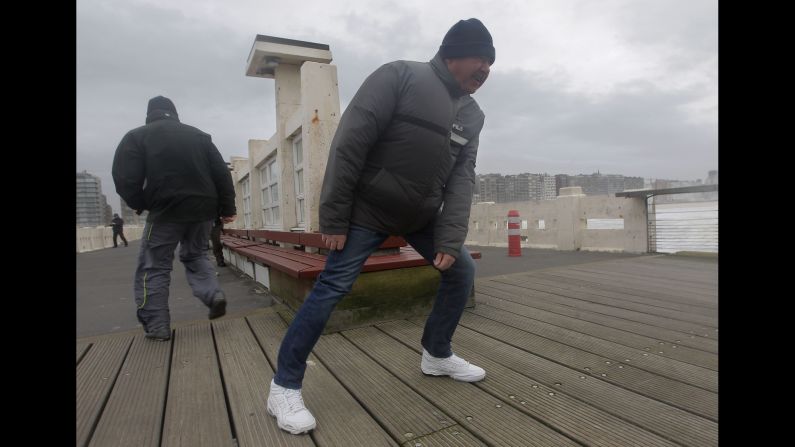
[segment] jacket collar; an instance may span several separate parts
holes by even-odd
[[[436,75],[440,78],[447,88],[450,94],[455,98],[467,95],[467,93],[461,89],[458,83],[447,68],[446,64],[438,52],[430,62],[429,62]]]
[[[145,122],[147,124],[159,120],[166,119],[170,119],[179,122],[178,115],[172,111],[165,110],[159,109],[155,109],[150,112],[147,116]]]

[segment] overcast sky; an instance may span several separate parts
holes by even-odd
[[[210,133],[225,159],[247,155],[248,139],[267,139],[275,133],[274,80],[245,77],[245,64],[257,34],[329,44],[337,68],[342,111],[367,75],[385,62],[401,59],[427,61],[435,54],[445,33],[458,20],[477,16],[493,35],[496,57],[489,79],[474,96],[487,116],[477,156],[477,173],[611,174],[685,180],[704,179],[718,164],[718,0],[436,0],[303,0],[299,2],[260,0],[77,0],[76,160],[78,171],[86,170],[101,177],[103,190],[115,212],[120,209],[110,173],[114,151],[126,131],[144,124],[148,99],[159,94],[172,98],[182,121]]]

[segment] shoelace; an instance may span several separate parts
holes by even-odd
[[[301,392],[297,390],[288,390],[283,393],[283,395],[287,403],[289,413],[292,414],[305,409],[305,406],[302,397]]]

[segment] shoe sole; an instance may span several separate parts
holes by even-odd
[[[427,372],[424,370],[422,370],[422,373],[427,376],[438,377],[450,377],[454,380],[464,382],[476,382],[484,379],[486,374],[478,376],[468,377],[455,376],[445,373]]]
[[[144,337],[151,340],[160,341],[168,341],[170,340],[170,336],[169,338],[164,338],[152,336],[146,336]]]
[[[269,402],[266,406],[267,413],[276,419],[277,425],[279,428],[292,434],[296,435],[308,432],[316,428],[316,423],[310,427],[302,430],[300,429],[291,429],[282,425],[272,410]]]

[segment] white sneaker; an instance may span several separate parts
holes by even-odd
[[[270,392],[267,402],[267,410],[270,415],[276,417],[278,427],[292,434],[299,434],[310,431],[316,427],[316,420],[305,406],[302,397],[301,389],[295,390],[282,387],[276,384],[272,381],[270,387]]]
[[[436,376],[449,376],[455,380],[467,382],[474,382],[482,380],[485,376],[485,370],[468,362],[454,354],[447,358],[439,358],[431,356],[424,348],[421,363],[421,369],[424,374]]]

